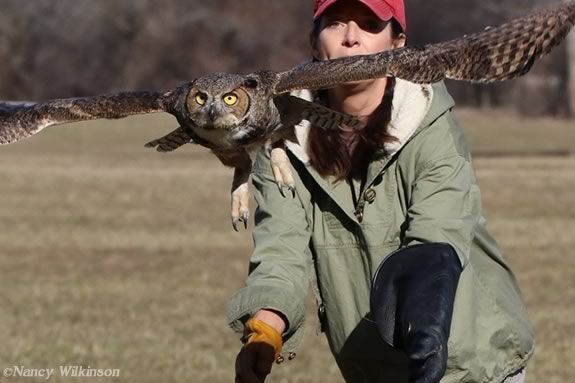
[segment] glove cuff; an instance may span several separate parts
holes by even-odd
[[[274,358],[277,359],[280,355],[283,344],[283,340],[281,334],[274,328],[263,321],[256,318],[250,318],[245,324],[245,335],[243,339],[245,345],[252,343],[260,342],[266,343],[273,347],[275,355]]]

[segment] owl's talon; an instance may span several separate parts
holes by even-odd
[[[284,186],[283,183],[279,183],[279,181],[277,184],[279,191],[282,196],[283,197],[285,198],[286,197],[284,191],[285,184]]]
[[[296,194],[295,187],[296,186],[292,184],[287,186],[289,191],[291,191],[292,195],[292,198],[295,198]]]
[[[248,220],[247,219],[245,220],[242,218],[235,218],[237,219],[232,219],[232,224],[234,231],[239,232],[239,223],[242,222],[243,222],[244,229],[248,230],[247,229]]]
[[[295,196],[295,182],[293,176],[289,159],[284,149],[280,147],[276,147],[271,150],[271,164],[273,173],[281,195],[286,198],[286,194],[283,189],[286,188]]]
[[[286,198],[286,193],[285,189],[291,193],[293,199],[294,198],[295,198],[296,193],[295,192],[295,186],[296,185],[292,184],[287,185],[282,183],[277,182],[278,187],[279,191],[282,196],[282,197]]]
[[[247,230],[249,219],[249,213],[242,213],[242,216],[239,218],[232,218],[232,223],[233,229],[237,232],[239,232],[239,223],[243,223],[244,229]]]
[[[239,231],[240,223],[243,223],[244,228],[247,229],[248,224],[249,220],[249,196],[250,198],[249,188],[247,183],[243,183],[232,192],[232,202],[231,213],[232,223],[233,229],[237,232]]]
[[[245,211],[244,213],[243,211],[240,220],[241,221],[242,221],[244,225],[244,229],[248,230],[247,229],[248,224],[249,220],[249,212]]]

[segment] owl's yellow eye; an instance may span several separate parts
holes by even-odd
[[[229,106],[231,106],[237,103],[238,100],[238,96],[234,93],[229,93],[225,95],[224,95],[223,99],[225,104]]]
[[[195,99],[196,103],[200,105],[204,105],[206,103],[207,99],[207,98],[206,94],[202,93],[198,93],[197,95],[196,93]]]

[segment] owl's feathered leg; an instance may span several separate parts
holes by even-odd
[[[281,194],[285,197],[284,188],[287,188],[295,198],[295,183],[290,162],[284,147],[284,141],[280,140],[272,144],[271,157],[271,165],[273,173]]]
[[[239,231],[238,226],[242,222],[245,230],[247,228],[249,217],[249,204],[250,198],[249,183],[248,183],[251,170],[251,161],[248,161],[248,166],[235,167],[232,185],[231,202],[231,213],[232,225],[235,231]]]
[[[247,151],[242,149],[230,151],[228,150],[220,150],[212,148],[212,152],[216,155],[225,166],[234,167],[234,173],[231,191],[231,214],[232,224],[235,231],[239,231],[238,227],[241,222],[246,230],[249,219],[249,204],[250,198],[249,183],[249,178],[252,166],[252,161]]]

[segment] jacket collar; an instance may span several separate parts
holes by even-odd
[[[429,114],[434,96],[434,87],[430,85],[422,85],[409,82],[397,78],[392,105],[392,114],[389,127],[390,134],[397,138],[397,141],[387,144],[384,151],[376,152],[369,166],[365,185],[366,189],[371,186],[379,174],[383,172],[389,162],[428,119],[430,123],[434,120]],[[354,202],[351,196],[351,190],[347,182],[336,182],[333,177],[323,177],[311,166],[307,152],[307,145],[310,123],[305,120],[295,127],[295,131],[298,142],[286,141],[286,147],[305,167],[307,171],[332,200],[339,206],[352,221],[358,222],[355,212],[358,206],[354,206]],[[311,101],[313,97],[310,91],[304,90],[293,94],[297,96]],[[359,205],[364,198],[360,196]]]
[[[385,145],[385,151],[390,157],[401,149],[421,124],[425,118],[431,106],[433,97],[433,87],[430,85],[422,85],[409,82],[398,78],[396,82],[392,104],[392,114],[389,127],[389,133],[398,140]],[[300,124],[296,125],[295,131],[298,142],[286,141],[287,148],[291,152],[305,165],[309,165],[309,157],[307,153],[307,146],[310,124],[307,120],[303,120]],[[291,93],[294,95],[309,101],[313,101],[313,94],[308,90],[302,90]]]

